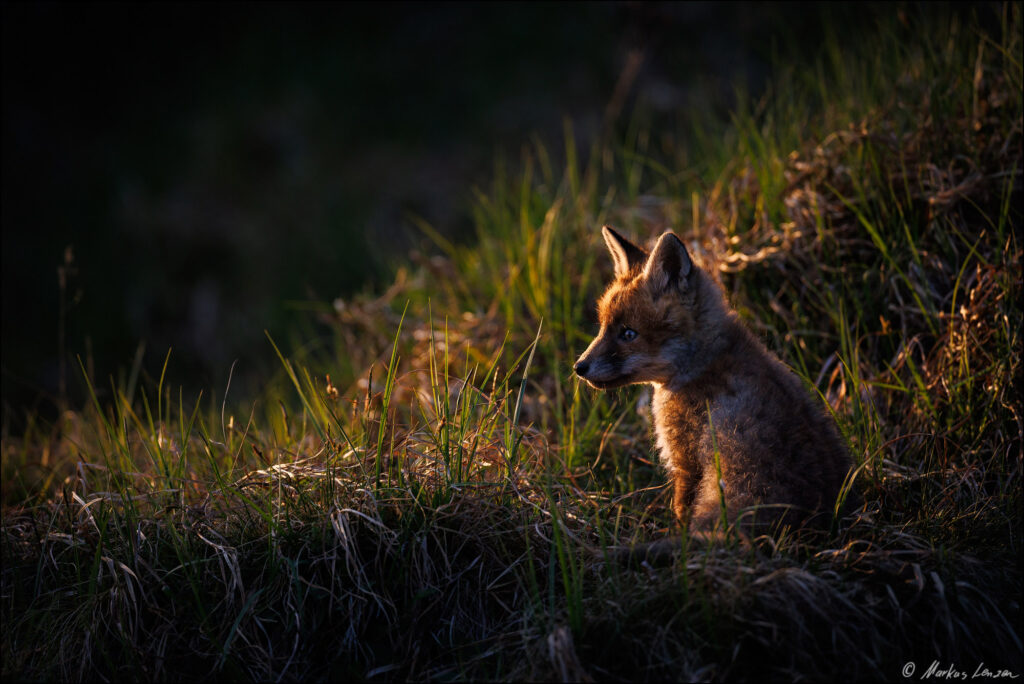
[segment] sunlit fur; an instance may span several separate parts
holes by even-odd
[[[616,265],[616,277],[598,301],[600,333],[576,363],[577,374],[595,388],[601,389],[646,382],[654,386],[652,409],[661,460],[674,485],[674,513],[695,531],[712,531],[721,518],[723,494],[728,521],[738,521],[747,532],[761,531],[774,524],[801,525],[813,517],[820,523],[828,517],[814,514],[831,511],[851,466],[851,459],[832,419],[808,393],[798,378],[746,329],[726,303],[718,283],[691,261],[682,242],[672,233],[664,233],[650,255],[629,242],[607,226],[603,232]],[[638,333],[631,341],[621,338],[625,327]],[[722,478],[716,474],[715,449]]]

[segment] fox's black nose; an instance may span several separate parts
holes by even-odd
[[[579,361],[575,364],[574,369],[577,375],[581,377],[585,377],[589,368],[589,363],[584,361]]]

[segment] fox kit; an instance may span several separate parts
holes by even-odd
[[[673,509],[678,519],[699,534],[711,534],[724,513],[746,533],[767,531],[776,524],[799,526],[813,518],[820,524],[835,503],[852,463],[833,421],[808,395],[798,378],[756,339],[729,308],[717,283],[692,262],[683,244],[672,232],[663,233],[650,255],[606,225],[602,232],[614,261],[615,279],[598,301],[600,332],[574,366],[575,373],[597,390],[647,382],[654,386],[652,409],[661,461],[674,485]]]

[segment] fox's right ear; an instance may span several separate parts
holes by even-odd
[[[614,261],[615,276],[620,277],[636,267],[643,266],[647,260],[647,253],[619,234],[608,225],[602,227],[602,234]]]
[[[660,237],[649,258],[644,268],[643,275],[655,293],[659,294],[672,286],[684,285],[693,270],[693,264],[682,241],[672,231],[667,231]]]

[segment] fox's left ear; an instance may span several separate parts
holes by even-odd
[[[629,273],[633,268],[644,264],[647,258],[647,253],[629,241],[609,226],[605,225],[602,229],[602,234],[613,258],[616,277],[621,277]]]
[[[682,241],[669,231],[664,233],[659,239],[644,266],[643,275],[651,288],[656,293],[660,293],[666,290],[671,286],[685,286],[686,281],[693,269],[693,264]]]

